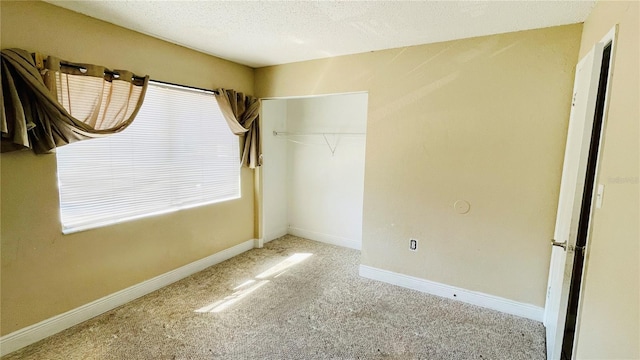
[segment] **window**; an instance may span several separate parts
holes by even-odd
[[[122,132],[111,136],[74,143],[57,149],[58,172],[61,220],[64,234],[129,220],[232,199],[240,198],[240,153],[238,137],[230,131],[213,95],[205,92],[181,87],[150,83],[144,102],[134,122]]]

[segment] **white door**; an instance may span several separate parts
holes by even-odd
[[[584,188],[588,156],[595,110],[603,52],[603,43],[598,43],[577,65],[565,153],[559,198],[554,236],[555,245],[552,249],[544,322],[546,328],[547,354],[547,360],[559,360],[561,355],[569,292],[573,267],[575,246]]]

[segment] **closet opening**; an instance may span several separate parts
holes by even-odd
[[[362,221],[368,93],[348,93],[303,97],[263,99],[261,116],[263,164],[261,171],[260,236],[266,242],[288,234],[360,250],[362,238]]]

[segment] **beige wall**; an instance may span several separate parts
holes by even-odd
[[[145,219],[69,235],[61,235],[59,220],[55,155],[36,156],[29,152],[1,154],[1,314],[1,334],[6,334],[81,305],[253,238],[253,172],[246,170],[242,171],[242,199]],[[55,55],[70,61],[96,63],[112,68],[125,68],[140,74],[148,74],[154,79],[207,88],[226,87],[253,93],[253,69],[199,53],[44,3],[1,1],[1,48],[14,47]]]
[[[587,261],[578,332],[577,359],[640,359],[640,294],[639,197],[639,98],[640,69],[639,47],[640,41],[639,2],[599,2],[584,24],[580,53],[581,58],[619,22],[619,30],[613,65],[613,76],[610,89],[610,106],[606,120],[597,183],[605,185],[603,207],[594,211]]]
[[[543,306],[550,251],[548,242],[553,230],[574,68],[582,26],[574,25],[375,52],[257,69],[255,80],[256,96],[273,97],[361,91],[369,91],[362,263],[372,266],[537,305]],[[254,237],[253,194],[252,172],[242,171],[243,199],[65,236],[59,230],[55,157],[24,152],[1,155],[1,332],[2,336]],[[587,267],[578,342],[578,358],[640,358],[639,340],[638,151],[638,3],[599,3],[585,24],[580,57],[616,23],[621,24],[598,184],[606,184],[604,207],[595,213]],[[72,61],[96,63],[150,75],[154,79],[201,87],[228,87],[252,93],[254,77],[250,68],[202,54],[43,3],[1,1],[1,45],[53,54]],[[465,215],[455,214],[452,205],[459,198],[471,202],[471,212]],[[420,238],[420,252],[408,253],[408,237]]]
[[[256,95],[263,97],[274,97],[361,91],[369,92],[366,150],[362,264],[544,307],[550,252],[549,240],[553,233],[575,65],[577,61],[582,24],[395,49],[256,69]],[[472,210],[466,215],[456,214],[452,205],[459,199],[469,201]],[[410,237],[420,239],[420,250],[414,253],[408,250]]]

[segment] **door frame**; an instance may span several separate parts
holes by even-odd
[[[566,323],[568,316],[568,307],[574,275],[575,247],[578,241],[579,227],[582,219],[582,210],[585,204],[584,191],[589,186],[587,175],[591,146],[593,142],[593,132],[601,75],[603,46],[597,42],[578,63],[575,68],[575,78],[572,93],[572,101],[567,132],[555,225],[553,237],[545,309],[544,323],[546,327],[547,359],[560,359],[562,355]]]
[[[610,62],[607,77],[607,84],[605,90],[600,138],[598,140],[598,154],[596,161],[594,179],[594,184],[592,192],[592,200],[590,205],[591,209],[588,222],[587,239],[584,250],[584,259],[583,268],[580,285],[576,324],[574,332],[574,338],[572,352],[572,359],[575,359],[579,337],[581,321],[581,313],[582,305],[584,300],[582,295],[584,291],[584,286],[588,269],[590,247],[593,228],[592,228],[594,213],[597,209],[596,204],[596,197],[598,190],[598,184],[602,155],[602,151],[604,147],[605,136],[608,114],[610,99],[612,80],[616,55],[618,27],[618,23],[598,42],[604,44],[604,49],[610,42],[611,46]]]
[[[583,301],[582,295],[584,290],[585,278],[588,269],[590,245],[590,240],[592,233],[592,222],[596,205],[596,194],[598,190],[598,181],[601,163],[602,151],[604,147],[604,143],[610,98],[611,83],[616,53],[616,47],[618,28],[617,23],[597,44],[602,44],[602,50],[611,43],[611,53],[609,61],[610,62],[607,77],[607,84],[605,90],[602,119],[600,136],[598,140],[598,154],[595,160],[595,172],[593,180],[594,184],[592,192],[592,200],[589,205],[591,209],[588,219],[586,241],[584,248],[584,261],[582,267],[583,268],[580,285],[576,324],[574,332],[574,338],[572,352],[572,358],[575,358],[579,337],[581,318],[580,314]],[[548,321],[555,318],[553,316],[549,316],[548,301],[545,306],[544,325],[549,326]],[[593,127],[595,121],[592,117],[591,119],[586,120],[585,126]],[[597,66],[598,76],[599,80],[601,73],[601,66]],[[551,277],[555,272],[549,271],[549,285],[550,287]],[[554,347],[562,349],[562,342],[559,344],[554,344]],[[584,56],[578,63],[583,62]],[[564,332],[564,328],[559,330]],[[558,359],[548,359],[551,360],[560,360]],[[563,268],[558,270],[564,271]]]

